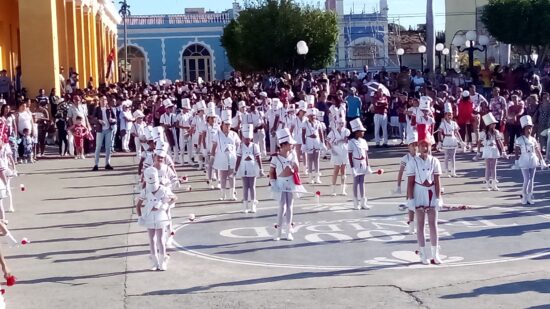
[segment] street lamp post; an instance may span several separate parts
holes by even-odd
[[[444,61],[445,65],[444,66],[444,70],[446,71],[448,67],[447,64],[448,64],[447,61],[447,56],[449,55],[450,51],[450,49],[449,48],[445,48],[442,51],[443,56],[444,54]]]
[[[130,6],[127,4],[127,0],[123,0],[118,3],[122,6],[120,7],[119,14],[123,16],[124,38],[124,68],[125,80],[129,79],[128,78],[128,48],[127,27],[127,17],[131,14],[129,8],[130,10]]]
[[[421,59],[421,70],[423,73],[424,69],[424,55],[426,52],[426,46],[422,45],[421,44],[418,48],[418,52],[420,53]]]
[[[489,42],[489,38],[485,35],[480,35],[478,38],[476,31],[471,30],[466,33],[465,37],[461,36],[456,36],[454,42],[458,44],[456,44],[458,52],[468,52],[469,60],[469,69],[473,74],[474,62],[474,52],[476,51],[485,52],[485,62],[487,62],[487,46]],[[475,47],[475,42],[477,38],[482,48]],[[464,43],[465,47],[459,47]]]
[[[435,49],[437,54],[438,60],[439,71],[441,72],[442,70],[441,64],[442,64],[441,58],[442,54],[442,51],[445,49],[444,44],[440,43],[438,43],[437,45],[436,43]]]
[[[403,48],[399,48],[398,50],[397,48],[396,54],[398,55],[399,65],[401,67],[403,66],[403,62],[402,57],[403,56],[405,52]]]

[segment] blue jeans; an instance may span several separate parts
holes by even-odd
[[[119,127],[115,124],[111,126],[112,130],[111,138],[111,142],[110,151],[112,152],[114,151],[116,136],[118,128]]]
[[[96,135],[96,142],[95,159],[95,163],[96,167],[99,163],[99,161],[102,145],[103,147],[103,143],[105,143],[105,159],[106,165],[110,164],[111,151],[112,143],[112,133],[113,133],[112,129],[106,129],[108,130],[104,130],[101,132],[97,132]]]

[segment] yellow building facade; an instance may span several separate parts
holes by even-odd
[[[109,0],[0,0],[0,70],[5,69],[13,81],[17,76],[20,67],[21,83],[31,97],[37,94],[40,88],[48,90],[56,87],[58,94],[60,89],[60,67],[64,68],[64,78],[68,79],[68,73],[71,68],[79,74],[79,87],[84,88],[91,77],[95,87],[104,82],[113,82],[118,80],[116,65],[117,37],[117,24],[121,21],[113,2]],[[111,59],[113,64],[112,74],[107,76],[108,63]],[[114,59],[109,56],[114,49]]]
[[[445,7],[446,14],[445,21],[445,28],[446,40],[449,45],[456,33],[462,31],[464,32],[470,30],[478,30],[479,26],[478,19],[484,6],[488,4],[489,0],[445,0]]]

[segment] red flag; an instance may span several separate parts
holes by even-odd
[[[107,60],[107,66],[106,79],[109,80],[111,79],[112,75],[112,69],[115,56],[115,51],[113,47],[108,55]]]

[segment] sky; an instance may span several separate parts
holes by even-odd
[[[133,15],[162,14],[179,14],[183,13],[185,8],[203,8],[217,12],[223,11],[232,7],[233,0],[127,0],[130,6],[130,10]],[[411,24],[414,28],[418,24],[425,23],[426,0],[388,0],[388,15],[390,22],[394,22],[399,23],[407,28]],[[371,12],[379,6],[379,0],[344,0],[344,7],[345,13],[349,13],[352,9],[355,13],[360,13],[364,10],[366,13]],[[444,30],[445,23],[444,16],[444,0],[433,0],[434,4],[435,26],[436,30]],[[319,6],[324,9],[325,0],[302,0],[297,2],[303,2]],[[114,0],[117,4],[119,0]],[[237,2],[243,3],[242,0]]]

